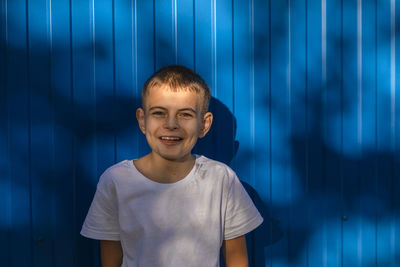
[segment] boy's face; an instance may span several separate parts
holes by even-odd
[[[182,162],[191,159],[191,152],[198,138],[204,137],[212,125],[212,114],[208,112],[204,114],[202,112],[203,97],[199,94],[190,90],[172,91],[166,86],[155,87],[150,88],[144,102],[144,107],[138,109],[136,114],[139,124],[140,129],[146,136],[147,141],[151,148],[154,155],[169,160]]]

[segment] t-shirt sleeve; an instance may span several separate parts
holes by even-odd
[[[80,233],[84,236],[89,238],[101,240],[120,240],[120,229],[118,219],[118,206],[115,186],[110,176],[106,171],[100,178],[95,195],[88,212]]]
[[[235,174],[232,182],[229,187],[225,219],[224,236],[224,240],[232,239],[243,235],[253,230],[259,226],[263,221],[263,219],[247,193],[239,180]]]

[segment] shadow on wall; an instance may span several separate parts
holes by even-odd
[[[214,119],[212,127],[206,137],[199,140],[195,147],[194,152],[225,163],[229,165],[232,160],[235,156],[240,146],[239,142],[236,138],[236,119],[229,109],[220,101],[212,96],[210,103],[210,110],[214,115]],[[256,230],[247,235],[247,244],[249,256],[249,262],[250,266],[255,266],[255,254],[257,254],[257,262],[265,262],[266,258],[263,249],[279,241],[283,237],[283,232],[277,219],[272,218],[267,206],[262,200],[257,192],[252,186],[245,182],[241,181],[244,187],[256,206],[264,220],[263,224],[259,226]],[[257,240],[262,242],[256,242],[255,236],[257,236]],[[224,266],[222,260],[220,266]]]

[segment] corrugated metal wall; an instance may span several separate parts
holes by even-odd
[[[252,266],[391,266],[400,266],[400,102],[398,98],[400,91],[400,2],[393,0],[203,0],[1,0],[0,55],[0,257],[2,266],[99,266],[97,243],[80,237],[79,231],[94,192],[99,175],[114,162],[138,157],[149,150],[137,128],[134,113],[140,102],[140,90],[144,81],[155,69],[168,64],[183,64],[196,70],[210,85],[214,97],[212,107],[216,120],[211,134],[199,143],[196,151],[229,163],[237,172],[267,221],[248,238],[249,254]]]

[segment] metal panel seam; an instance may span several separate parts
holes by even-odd
[[[391,49],[390,76],[391,76],[390,84],[391,90],[390,89],[391,103],[391,140],[392,152],[396,151],[395,150],[396,142],[395,137],[396,133],[395,131],[396,111],[395,109],[396,103],[395,99],[396,95],[395,85],[396,83],[396,79],[395,75],[396,71],[396,61],[395,63],[396,57],[396,5],[395,0],[391,0],[390,4],[391,10],[391,39],[390,41]]]
[[[33,247],[33,226],[32,221],[33,223],[32,204],[32,155],[31,142],[32,144],[31,135],[32,129],[31,118],[31,92],[30,65],[30,51],[29,32],[30,28],[29,27],[29,1],[25,0],[25,12],[26,34],[25,32],[26,44],[25,48],[26,50],[26,60],[27,82],[28,100],[27,104],[28,120],[28,163],[29,197],[29,219],[30,241],[30,265],[33,267],[34,258]]]
[[[113,160],[115,164],[117,161],[117,140],[116,127],[117,129],[116,122],[115,114],[116,106],[116,49],[115,40],[116,36],[115,31],[115,0],[112,0],[112,57],[113,57],[112,61],[113,67],[112,65],[113,93],[113,103],[112,107],[113,111],[113,133],[114,158]]]
[[[359,152],[361,156],[362,150],[362,127],[363,129],[362,112],[363,108],[362,103],[362,95],[363,97],[362,90],[362,75],[363,68],[362,70],[362,53],[363,49],[362,44],[362,30],[363,32],[362,23],[362,0],[357,0],[357,72],[358,94],[358,138]]]

